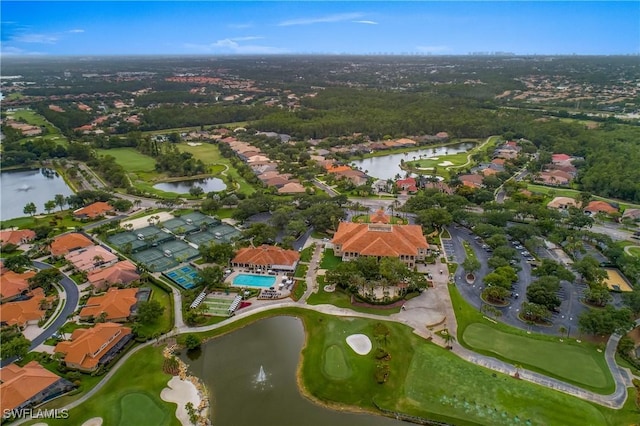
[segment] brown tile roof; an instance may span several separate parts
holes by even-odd
[[[123,338],[131,333],[131,328],[123,326],[119,324],[109,322],[97,324],[93,328],[86,329],[78,328],[71,334],[71,341],[66,341],[58,343],[55,348],[55,353],[65,353],[65,363],[77,365],[86,370],[90,370],[96,367],[101,357],[106,353]]]
[[[360,255],[371,256],[397,257],[401,255],[417,255],[418,249],[421,248],[426,250],[429,246],[422,232],[422,228],[418,225],[374,225],[345,222],[341,222],[332,240],[333,244],[341,244],[341,252],[354,252]]]
[[[0,323],[4,323],[9,326],[17,325],[21,327],[30,321],[37,321],[44,317],[45,311],[40,309],[40,304],[42,300],[46,300],[43,289],[38,287],[32,290],[32,296],[29,300],[10,302],[0,305]]]
[[[37,274],[33,271],[29,271],[19,274],[12,271],[2,272],[0,279],[0,298],[1,300],[12,298],[28,290],[28,284],[27,280]]]
[[[575,199],[568,197],[556,197],[546,205],[549,208],[562,209],[566,209],[569,207],[579,207],[579,203]]]
[[[106,313],[106,320],[118,320],[129,317],[131,313],[131,309],[137,301],[136,296],[138,289],[136,288],[124,289],[110,288],[106,294],[89,298],[85,307],[80,312],[80,318],[96,318],[100,316],[102,312]]]
[[[245,264],[265,266],[270,265],[283,265],[292,266],[301,258],[298,252],[291,250],[286,250],[279,247],[265,245],[258,247],[248,247],[240,249],[231,263],[241,264]]]
[[[282,188],[278,189],[278,193],[302,193],[306,192],[306,190],[302,184],[295,182],[290,182],[280,187]]]
[[[389,215],[385,214],[383,209],[381,208],[378,210],[373,214],[372,215],[371,214],[369,219],[370,223],[382,223],[384,224],[389,223],[390,219]]]
[[[81,271],[89,271],[98,268],[102,265],[106,264],[113,263],[117,260],[117,256],[101,246],[92,246],[82,249],[73,251],[66,255],[65,259],[77,269]]]
[[[136,271],[136,266],[129,261],[121,261],[109,267],[91,272],[88,276],[89,283],[100,289],[104,288],[108,284],[115,284],[117,283],[128,284],[136,280],[140,279],[140,275]]]
[[[92,241],[83,235],[78,233],[71,233],[67,234],[61,235],[59,237],[55,238],[51,244],[51,254],[54,256],[59,256],[64,255],[68,253],[73,250],[90,246],[95,245]]]
[[[584,210],[586,211],[595,213],[600,212],[604,212],[609,214],[613,213],[618,212],[618,209],[607,203],[603,201],[595,200],[597,201],[591,201]]]
[[[35,239],[36,235],[34,231],[27,229],[22,230],[4,230],[0,231],[0,241],[3,246],[8,243],[19,245],[24,241],[30,241]]]
[[[329,173],[335,173],[348,171],[353,170],[348,166],[344,165],[340,166],[335,166],[333,164],[325,166],[326,171]]]
[[[96,202],[77,210],[73,212],[74,216],[79,217],[95,218],[103,215],[108,212],[115,210],[111,205],[105,202]]]
[[[0,396],[0,411],[15,409],[20,406],[61,379],[61,378],[43,367],[37,361],[31,361],[23,367],[13,364],[8,365],[0,370]]]
[[[474,187],[481,187],[483,183],[483,176],[475,174],[469,174],[465,175],[462,175],[457,178],[464,184],[464,185]]]

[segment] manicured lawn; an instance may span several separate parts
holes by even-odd
[[[61,145],[67,145],[68,143],[67,138],[62,135],[58,129],[41,115],[33,110],[21,109],[10,113],[7,115],[17,120],[23,120],[27,123],[36,126],[43,126],[47,129],[48,133],[46,134],[32,137],[28,137],[21,139],[21,142],[40,139],[52,140]]]
[[[11,219],[0,222],[1,228],[17,227],[21,229],[26,228],[32,228],[36,226],[45,224],[47,225],[69,229],[85,225],[90,222],[84,222],[73,219],[66,211],[63,212],[58,212],[47,215],[39,215],[36,217],[29,216]],[[62,219],[55,219],[57,215],[62,215]]]
[[[351,374],[351,369],[346,360],[345,355],[345,350],[344,345],[333,345],[328,347],[325,353],[323,368],[325,374],[335,380],[343,380],[348,378]]]
[[[329,304],[337,307],[349,309],[359,312],[387,316],[396,313],[400,311],[400,307],[385,309],[381,309],[356,306],[351,304],[351,295],[338,288],[333,292],[328,292],[324,291],[324,277],[317,277],[318,285],[318,290],[310,295],[306,302],[310,305],[314,305]]]
[[[528,190],[534,193],[541,193],[545,195],[554,194],[554,197],[559,196],[567,197],[576,199],[580,193],[580,191],[572,189],[566,188],[562,188],[550,187],[541,185],[533,184],[528,184],[527,187]],[[613,203],[617,203],[622,209],[631,208],[640,208],[640,204],[635,204],[618,200],[596,196],[594,196],[593,199]]]
[[[134,148],[126,148],[100,149],[95,150],[98,156],[112,156],[118,164],[122,165],[127,172],[150,172],[155,170],[155,160],[151,157],[143,154]]]
[[[458,333],[457,340],[466,347],[479,353],[494,357],[513,364],[519,364],[530,370],[542,373],[605,395],[614,391],[614,383],[604,359],[604,354],[596,351],[596,345],[585,342],[579,343],[572,339],[566,339],[561,343],[558,337],[536,334],[528,334],[523,330],[516,329],[499,322],[495,324],[487,320],[482,314],[467,303],[454,286],[449,286],[458,324]],[[560,361],[561,353],[569,357],[564,361]]]
[[[141,325],[140,330],[141,335],[152,336],[155,334],[160,334],[165,333],[171,330],[173,323],[173,302],[172,295],[161,288],[148,282],[144,287],[150,287],[152,290],[151,300],[157,301],[164,309],[163,315],[153,324]]]
[[[298,301],[303,295],[307,289],[307,286],[306,281],[302,280],[296,280],[292,292],[291,296],[294,301]]]
[[[311,258],[316,246],[315,243],[310,246],[302,250],[300,254],[300,261],[303,262],[308,262],[312,259]]]
[[[603,355],[595,350],[585,350],[581,347],[558,342],[540,341],[499,331],[485,324],[476,323],[467,327],[463,336],[464,341],[470,346],[484,352],[490,352],[502,358],[511,359],[523,366],[530,367],[546,371],[557,377],[564,377],[572,382],[581,384],[593,389],[606,390],[615,388],[611,375],[607,371]]]
[[[352,405],[373,410],[373,401],[385,409],[459,425],[474,424],[499,425],[527,424],[546,425],[578,425],[625,424],[638,415],[628,404],[623,410],[617,411],[601,408],[576,398],[482,368],[462,360],[452,353],[415,336],[408,327],[395,323],[383,322],[390,332],[386,343],[373,339],[376,321],[357,318],[348,319],[304,313],[305,329],[310,337],[303,351],[302,377],[304,386],[312,395],[329,404]],[[390,355],[390,373],[387,383],[380,384],[373,378],[377,362],[374,356],[377,347],[383,347]],[[372,338],[373,352],[364,356],[357,355],[346,345],[345,338],[356,333],[362,333]],[[334,377],[334,369],[325,367],[329,358],[348,366],[351,373],[346,380],[342,369],[338,369],[341,377]],[[339,349],[345,361],[337,356]]]
[[[334,269],[338,264],[342,263],[342,258],[335,256],[333,249],[326,249],[323,254],[323,256],[320,265],[320,269]]]
[[[167,384],[171,376],[162,372],[163,359],[161,347],[146,347],[131,357],[99,391],[87,401],[69,412],[69,419],[73,419],[73,424],[81,425],[85,421],[94,417],[102,417],[105,425],[181,425],[175,417],[176,404],[164,402],[160,398],[160,392]],[[68,425],[70,420],[46,420],[50,426],[61,425]],[[45,408],[59,407],[61,403],[56,400],[48,404]],[[150,410],[149,417],[146,410]]]
[[[636,257],[640,257],[640,247],[631,247],[633,248],[629,248],[628,250],[630,254]]]

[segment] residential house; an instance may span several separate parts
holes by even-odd
[[[57,344],[54,351],[63,355],[63,359],[65,364],[68,368],[75,369],[85,372],[92,372],[96,370],[101,366],[108,364],[133,338],[131,328],[110,322],[97,324],[91,328],[86,329],[78,328],[72,333],[70,341],[64,341]]]
[[[83,219],[94,219],[98,217],[104,216],[105,214],[113,212],[114,208],[108,203],[98,201],[100,202],[95,202],[89,205],[74,211],[73,214],[76,218]]]
[[[112,265],[118,261],[118,257],[101,246],[89,246],[91,247],[84,248],[68,253],[64,258],[75,267],[78,271],[85,272],[89,272],[94,270]]]
[[[622,215],[621,219],[630,219],[636,221],[640,221],[640,209],[627,208]]]
[[[577,209],[580,205],[575,199],[567,197],[556,197],[546,205],[549,208],[560,210],[567,210],[571,207],[576,207]]]
[[[396,186],[399,190],[404,191],[406,191],[410,193],[414,193],[418,190],[417,186],[416,179],[412,177],[409,177],[409,178],[397,180],[396,182]]]
[[[73,384],[44,368],[36,361],[32,361],[21,367],[14,363],[8,365],[0,370],[0,404],[0,411],[5,414],[13,410],[29,409],[75,388]]]
[[[550,171],[543,171],[536,177],[536,181],[540,182],[546,185],[557,186],[564,186],[568,185],[572,178],[569,174],[558,170],[554,170]]]
[[[51,255],[56,257],[65,255],[72,251],[86,247],[93,246],[94,244],[89,238],[79,233],[69,233],[58,236],[51,242]]]
[[[348,222],[341,222],[332,240],[335,255],[341,257],[345,261],[351,260],[361,256],[371,256],[380,259],[384,257],[391,257],[398,258],[410,267],[414,267],[416,262],[425,259],[429,246],[422,232],[421,226],[415,225],[364,224]]]
[[[265,245],[257,247],[248,247],[240,249],[234,258],[231,262],[232,266],[252,269],[269,270],[294,271],[300,258],[300,254],[296,251],[283,249],[279,247]]]
[[[566,154],[560,153],[557,154],[552,154],[552,164],[565,164],[569,163],[570,164],[573,159],[574,158]]]
[[[104,312],[106,321],[117,322],[126,322],[129,318],[137,302],[136,296],[138,292],[137,288],[118,289],[112,286],[104,295],[90,297],[87,301],[85,307],[81,310],[79,315],[81,320],[87,321],[98,319]]]
[[[299,183],[297,182],[289,182],[278,189],[278,193],[281,194],[288,194],[305,193],[306,191],[305,187]]]
[[[35,271],[29,271],[22,273],[16,273],[9,270],[0,272],[0,302],[5,303],[13,300],[24,294],[26,294],[29,288],[28,279],[36,275]]]
[[[333,173],[340,178],[348,180],[356,186],[360,186],[366,184],[369,178],[364,172],[357,170],[348,169],[350,170]]]
[[[97,290],[102,291],[112,284],[123,284],[127,285],[140,279],[136,266],[128,260],[124,261],[121,261],[103,269],[91,271],[88,276],[88,282]]]
[[[391,191],[391,186],[388,181],[383,179],[380,179],[375,181],[372,185],[372,189],[376,192],[385,192],[387,193]]]
[[[26,229],[21,230],[4,230],[0,231],[0,246],[3,247],[7,244],[12,244],[17,245],[26,244],[30,242],[35,239],[36,233],[32,230]]]
[[[595,215],[598,213],[613,214],[618,212],[618,208],[617,208],[606,202],[597,200],[591,202],[583,209],[585,213],[591,215]]]
[[[465,186],[467,186],[473,188],[481,188],[484,186],[483,181],[483,176],[475,174],[468,174],[464,175],[458,176],[458,180]]]
[[[44,293],[43,289],[38,287],[32,290],[30,294],[31,298],[24,300],[5,303],[0,306],[0,326],[17,326],[23,329],[28,325],[32,325],[36,324],[45,317],[46,311],[41,308],[43,301],[47,300]]]

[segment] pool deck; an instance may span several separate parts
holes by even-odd
[[[266,273],[258,274],[260,273],[250,272],[245,269],[241,268],[235,270],[225,278],[225,282],[228,283],[230,287],[239,289],[243,288],[252,289],[257,289],[261,290],[261,294],[269,291],[269,287],[239,286],[232,283],[238,275],[253,275],[265,277],[273,277],[275,280],[273,287],[276,293],[280,294],[276,297],[268,297],[268,299],[282,299],[290,296],[292,286],[286,285],[279,287],[283,280],[288,278],[286,274],[279,272],[275,275],[271,275]]]

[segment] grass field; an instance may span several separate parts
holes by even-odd
[[[320,268],[325,269],[334,269],[338,264],[342,263],[342,258],[335,256],[333,249],[325,249],[320,264]]]
[[[520,364],[527,368],[602,394],[614,392],[614,383],[605,361],[603,353],[598,353],[596,345],[586,342],[579,343],[572,339],[565,339],[561,344],[557,337],[538,334],[528,334],[523,330],[516,329],[499,322],[495,324],[488,321],[481,313],[466,302],[454,286],[449,286],[450,293],[455,310],[458,327],[457,340],[466,347],[479,353],[497,358],[512,364]],[[577,362],[558,362],[556,353],[571,354],[569,360],[576,358]],[[592,377],[582,377],[583,371],[589,371]],[[488,336],[486,341],[482,341],[483,332]],[[531,359],[536,355],[541,359]],[[494,344],[494,339],[500,339]],[[527,354],[528,350],[533,355]],[[471,331],[467,332],[468,327]]]
[[[399,306],[394,308],[383,309],[355,306],[351,304],[351,295],[338,288],[332,292],[328,292],[324,291],[324,277],[317,277],[318,283],[318,290],[310,295],[306,302],[310,305],[315,305],[328,304],[343,308],[350,309],[359,312],[384,316],[387,316],[399,312],[401,308]]]
[[[349,334],[362,333],[372,337],[376,321],[356,318],[348,319],[309,313],[304,315],[306,332],[311,337],[303,351],[302,377],[305,389],[321,401],[333,405],[354,405],[374,411],[372,401],[389,410],[459,425],[481,424],[488,425],[512,425],[516,424],[547,425],[612,425],[631,424],[638,419],[631,402],[622,410],[616,411],[595,406],[582,400],[476,366],[460,359],[456,355],[414,335],[408,327],[394,323],[384,323],[390,331],[388,342],[374,341],[374,351],[368,356],[357,355],[346,346],[345,339]],[[377,362],[373,355],[380,345],[390,354],[390,374],[387,382],[381,385],[373,379]],[[341,348],[345,364],[352,372],[348,379],[337,378],[317,365],[325,365],[327,359],[335,357],[336,350]]]
[[[167,384],[171,376],[162,372],[163,359],[161,347],[146,347],[131,357],[95,395],[79,406],[70,410],[68,419],[48,419],[47,423],[52,426],[69,424],[69,418],[73,420],[73,424],[80,425],[85,421],[94,417],[102,417],[105,425],[154,425],[179,426],[180,422],[175,417],[176,404],[164,402],[160,398],[160,392]],[[45,408],[59,407],[63,400],[54,400],[45,406]],[[153,421],[149,421],[146,409],[150,409],[149,416],[153,416]]]
[[[350,377],[352,373],[351,369],[346,360],[343,345],[331,345],[326,349],[325,354],[323,367],[325,374],[335,380],[344,380]]]
[[[162,316],[154,323],[150,324],[140,325],[140,331],[141,335],[150,336],[165,333],[171,330],[173,323],[173,316],[174,312],[173,307],[173,299],[172,294],[153,284],[149,283],[144,285],[151,288],[152,290],[151,300],[157,301],[164,309]]]
[[[512,360],[526,368],[530,367],[547,372],[556,377],[562,377],[574,383],[581,384],[592,389],[605,390],[614,390],[613,380],[607,369],[603,355],[595,350],[585,350],[581,347],[552,341],[538,341],[522,336],[507,333],[495,329],[485,324],[474,323],[468,326],[463,335],[465,343],[477,350],[492,353],[502,358],[507,358]]]
[[[47,130],[47,134],[33,137],[26,137],[20,141],[43,139],[52,140],[61,145],[67,145],[68,141],[66,137],[63,136],[58,129],[41,115],[32,110],[24,109],[20,109],[13,112],[8,113],[8,117],[12,117],[16,120],[23,120],[27,123],[36,126],[44,126]]]
[[[155,170],[155,160],[151,157],[143,154],[134,148],[114,148],[112,149],[99,149],[95,150],[97,155],[102,156],[106,156],[108,155],[114,157],[117,163],[124,167],[127,172],[151,172]]]
[[[640,257],[640,247],[632,247],[628,249],[628,250],[630,254],[636,257]]]
[[[580,191],[574,189],[550,187],[542,185],[532,184],[528,184],[527,187],[528,190],[534,193],[539,193],[550,196],[551,192],[555,197],[559,196],[566,197],[576,199],[580,193]],[[607,198],[596,196],[593,197],[594,200],[600,200],[611,203],[615,203],[619,205],[622,209],[633,208],[640,208],[640,205],[614,199]]]

